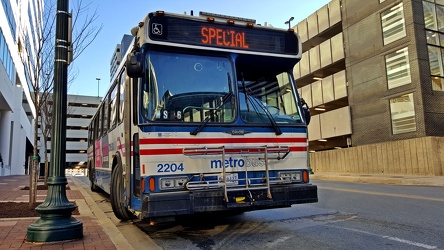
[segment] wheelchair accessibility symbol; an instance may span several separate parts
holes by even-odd
[[[154,23],[152,25],[152,34],[157,35],[162,35],[163,31],[163,27],[162,24]]]

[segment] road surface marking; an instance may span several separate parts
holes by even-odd
[[[398,238],[396,237],[384,236],[382,237],[391,240],[393,240],[398,242],[407,244],[412,245],[419,247],[421,247],[427,249],[437,249],[437,246],[433,246],[421,243],[411,241],[403,239]]]
[[[332,190],[337,191],[350,192],[355,193],[359,193],[373,195],[388,196],[393,197],[397,197],[415,199],[426,200],[433,201],[437,201],[444,202],[444,198],[437,198],[420,196],[414,195],[398,194],[388,193],[376,192],[364,191],[349,189],[340,188],[322,187],[318,186],[318,189]]]
[[[329,225],[331,227],[342,229],[355,232],[361,233],[386,239],[394,241],[401,243],[410,245],[427,249],[437,249],[437,246],[428,245],[426,244],[412,241],[403,239],[397,237],[387,236],[376,234],[370,232],[344,227]]]

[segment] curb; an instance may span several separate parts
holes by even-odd
[[[434,186],[444,186],[444,176],[435,176],[431,177],[425,176],[388,176],[366,175],[345,175],[323,174],[314,174],[310,176],[310,180],[324,180],[333,181],[352,182],[369,183],[380,184],[403,185],[411,185]]]
[[[88,216],[91,218],[97,219],[99,223],[102,227],[104,231],[110,238],[112,242],[113,242],[117,249],[125,249],[129,250],[134,249],[130,243],[126,240],[117,228],[113,223],[106,215],[97,205],[94,200],[91,196],[82,186],[84,183],[74,178],[70,178],[81,193],[85,197],[85,202],[79,202],[79,210],[81,215]],[[75,201],[78,202],[78,200]]]

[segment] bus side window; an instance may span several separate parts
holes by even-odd
[[[94,117],[92,122],[91,123],[92,133],[91,140],[91,144],[94,144],[94,142],[97,137],[97,117]]]
[[[101,106],[97,117],[98,117],[97,126],[97,138],[100,138],[102,134],[102,120],[103,120],[102,116],[103,106]]]
[[[94,121],[92,121],[88,127],[88,146],[89,146],[93,145],[93,141],[94,129]]]
[[[110,108],[109,106],[110,112],[110,127],[111,129],[115,127],[117,122],[117,94],[118,84],[115,84],[112,91],[111,90],[110,101]]]
[[[125,98],[125,87],[126,73],[124,70],[120,78],[119,96],[118,105],[117,104],[119,111],[118,120],[119,124],[123,121],[124,115],[124,108],[125,102],[124,104]]]
[[[104,101],[103,104],[103,131],[104,135],[108,130],[109,126],[109,107],[108,109],[109,103],[109,94]]]

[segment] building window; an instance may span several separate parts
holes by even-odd
[[[425,28],[428,29],[437,31],[444,32],[444,1],[436,1],[436,4],[435,4],[431,2],[423,1],[423,5],[424,17]]]
[[[444,46],[444,36],[443,36],[437,32],[431,31],[426,30],[426,33],[427,43],[430,44],[438,46]],[[442,44],[440,44],[440,36],[442,39]]]
[[[416,125],[414,105],[413,94],[411,93],[409,94],[403,95],[396,98],[390,99],[390,106],[392,125],[392,130],[393,134],[398,134],[416,131]]]
[[[443,47],[431,46],[429,44],[428,48],[429,58],[430,69],[432,81],[432,89],[436,91],[444,91],[444,58],[444,49]]]
[[[0,30],[0,60],[3,65],[8,76],[12,84],[13,82],[14,84],[14,79],[15,65],[12,58],[8,47],[6,43],[6,40],[1,29]]]
[[[424,20],[426,31],[426,37],[428,45],[429,62],[430,66],[431,78],[432,89],[436,91],[444,91],[444,0],[435,0],[436,4],[432,3],[434,2],[423,1]]]
[[[411,83],[410,67],[409,63],[408,48],[397,50],[396,52],[386,55],[385,59],[386,61],[386,70],[387,74],[388,88],[390,89],[401,86],[406,84]]]
[[[444,91],[444,78],[442,77],[432,76],[432,89],[436,91]]]
[[[406,36],[405,24],[403,10],[403,4],[401,3],[381,13],[382,29],[383,35],[384,45],[388,44],[401,38]]]
[[[1,0],[5,14],[6,14],[6,18],[8,21],[9,26],[14,40],[15,40],[16,34],[16,23],[14,18],[14,14],[9,0]]]
[[[437,30],[437,24],[436,13],[435,4],[430,2],[424,1],[423,2],[424,21],[425,27],[426,29]]]

